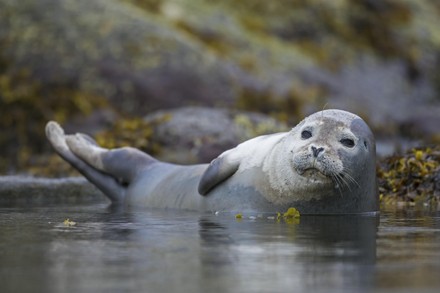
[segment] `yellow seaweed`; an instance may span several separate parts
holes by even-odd
[[[284,218],[299,218],[300,216],[300,215],[299,211],[295,208],[292,207],[288,209],[283,215]]]
[[[69,227],[77,225],[76,224],[76,222],[72,221],[69,219],[65,219],[63,223],[64,225]]]

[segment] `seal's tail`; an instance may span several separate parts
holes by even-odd
[[[122,202],[125,196],[126,188],[117,181],[114,177],[99,170],[86,162],[74,154],[70,149],[66,141],[69,136],[65,135],[63,130],[58,123],[51,121],[47,123],[45,130],[48,139],[55,150],[62,158],[68,162],[91,182],[96,186],[113,202]],[[89,137],[83,136],[83,138],[94,146],[94,142]]]

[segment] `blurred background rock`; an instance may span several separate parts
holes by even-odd
[[[0,0],[0,174],[23,173],[63,176],[74,172],[52,152],[44,136],[44,125],[49,120],[57,120],[70,132],[82,131],[95,136],[100,144],[109,147],[129,145],[138,147],[162,159],[182,163],[207,162],[225,149],[253,136],[288,129],[308,114],[326,108],[340,108],[357,113],[369,123],[376,135],[380,154],[385,155],[417,145],[439,144],[440,137],[440,2],[427,0],[282,0],[270,1],[248,0],[13,0]]]

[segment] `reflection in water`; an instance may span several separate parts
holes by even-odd
[[[438,212],[428,215],[419,211],[414,212],[394,211],[391,213],[385,213],[382,220],[381,230],[379,232],[378,244],[382,248],[378,254],[378,260],[380,264],[377,269],[378,273],[377,281],[380,286],[391,289],[404,287],[411,291],[420,291],[420,288],[428,289],[434,292],[439,292],[440,280],[440,212]]]
[[[203,218],[199,221],[200,229],[200,238],[204,249],[200,258],[206,271],[205,278],[211,278],[210,271],[218,281],[219,276],[224,279],[219,282],[219,286],[223,286],[220,291],[230,290],[234,292],[255,292],[263,288],[268,291],[276,291],[285,288],[295,288],[300,291],[311,290],[315,291],[320,289],[328,292],[329,288],[336,288],[350,290],[357,287],[358,291],[365,290],[374,283],[374,275],[373,266],[376,256],[376,231],[377,221],[376,217],[348,216],[309,216],[302,217],[298,225],[265,221],[243,221],[239,223],[223,218]],[[245,283],[241,280],[253,280]],[[231,284],[230,279],[236,280]]]
[[[0,292],[232,292],[370,292],[379,290],[415,288],[420,289],[439,289],[440,225],[438,216],[384,214],[378,227],[379,218],[356,216],[302,216],[298,224],[288,224],[282,221],[263,219],[237,221],[233,215],[206,215],[177,211],[141,211],[110,208],[100,205],[86,207],[0,208]],[[65,227],[62,222],[68,218],[78,223],[75,227]]]

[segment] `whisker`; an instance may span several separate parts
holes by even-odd
[[[351,185],[357,185],[357,187],[360,187],[359,183],[349,174],[347,170],[343,170],[342,172],[338,174],[342,179],[343,181],[346,185],[351,192],[350,184]]]
[[[337,174],[337,175],[344,184],[349,190],[350,192],[352,191],[350,186],[350,182],[346,180],[346,179],[343,174]]]
[[[321,119],[323,122],[324,115],[324,111],[328,104],[328,103],[329,102],[325,103],[321,111]]]
[[[337,174],[331,174],[331,177],[330,178],[335,181],[335,183],[337,186],[337,188],[341,197],[343,197],[343,195],[341,189],[343,186],[342,187],[342,182],[340,182],[340,178],[338,178]]]
[[[347,179],[348,180],[353,183],[357,185],[357,187],[360,187],[359,183],[346,171],[344,170],[341,174],[345,176]]]

